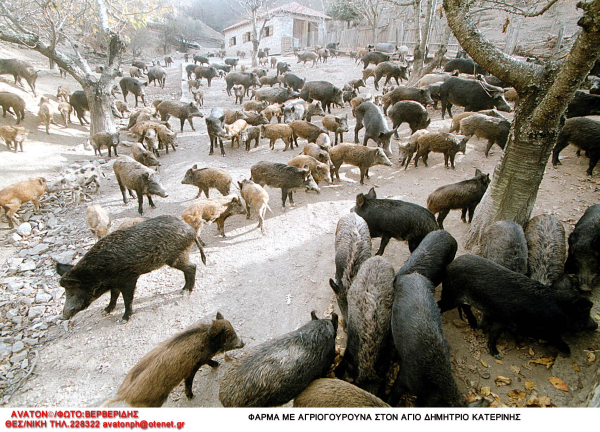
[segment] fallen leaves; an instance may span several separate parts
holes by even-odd
[[[554,406],[551,402],[550,398],[546,396],[541,396],[533,395],[526,403],[526,405],[530,407],[554,407]]]
[[[554,364],[555,357],[542,357],[544,358],[532,359],[527,363],[531,363],[543,365],[548,369]]]
[[[577,372],[580,372],[580,370],[579,366],[575,363],[572,364],[573,369]]]
[[[485,397],[489,396],[491,393],[491,388],[487,386],[485,387],[481,387],[480,392],[481,395]]]
[[[596,358],[596,357],[595,353],[591,352],[588,352],[586,358],[589,363],[591,363],[595,362]]]
[[[512,380],[509,378],[502,376],[497,376],[494,381],[497,387],[509,385],[512,383]]]
[[[555,377],[548,377],[548,379],[553,386],[557,389],[565,392],[569,392],[569,389],[565,382],[560,379],[561,378]]]
[[[516,401],[521,400],[525,400],[526,394],[524,391],[516,389],[513,389],[515,390],[511,390],[508,394],[508,397],[515,400]]]
[[[533,381],[526,381],[525,383],[525,387],[527,391],[531,391],[533,390],[535,386],[535,382]]]
[[[487,368],[488,366],[488,364],[482,359],[480,359],[481,364],[485,367]]]

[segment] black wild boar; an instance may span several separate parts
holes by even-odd
[[[327,110],[330,115],[331,113],[331,104],[335,104],[343,108],[342,90],[327,81],[311,81],[304,84],[299,97],[310,103],[314,100],[317,100],[321,102],[323,108]]]
[[[11,108],[15,109],[14,110],[14,114],[17,120],[16,124],[18,125],[21,120],[25,118],[25,101],[19,96],[15,94],[8,92],[0,92],[0,105],[3,109],[3,117],[6,117],[6,113],[9,112],[12,114]]]
[[[305,79],[302,79],[296,75],[291,73],[285,73],[285,75],[283,75],[283,85],[292,89],[297,92],[299,92],[303,87],[305,83]]]
[[[144,87],[148,85],[148,82],[141,82],[135,78],[129,77],[125,77],[120,80],[119,85],[123,93],[124,102],[127,103],[126,96],[131,92],[135,97],[135,107],[138,108],[138,97],[140,97],[145,107],[145,94]]]
[[[342,143],[331,148],[329,153],[333,167],[331,175],[333,181],[334,174],[340,182],[339,169],[343,163],[345,163],[359,167],[361,175],[360,181],[361,185],[364,184],[364,177],[369,178],[369,168],[376,165],[392,166],[392,164],[385,154],[383,150],[379,148],[371,148],[354,144],[346,143]]]
[[[285,164],[271,162],[261,161],[251,167],[251,180],[263,187],[267,185],[273,188],[281,188],[282,192],[282,206],[285,210],[285,204],[288,197],[292,206],[295,206],[293,199],[293,191],[297,189],[306,188],[307,191],[312,190],[320,194],[320,190],[310,173],[308,168],[299,169]]]
[[[445,167],[448,168],[448,160],[450,162],[452,169],[455,169],[454,161],[456,153],[460,151],[464,154],[466,150],[466,143],[469,138],[465,136],[451,134],[443,132],[432,132],[421,135],[417,140],[417,153],[415,157],[415,167],[417,167],[419,157],[423,157],[423,161],[427,167],[427,163],[429,152],[438,152],[444,154],[444,159]]]
[[[577,223],[574,230],[570,235],[568,241],[568,255],[565,267],[566,273],[574,275],[577,280],[578,288],[584,291],[589,291],[600,284],[600,203],[589,207]]]
[[[477,80],[472,80],[455,77],[451,77],[440,86],[440,93],[442,109],[442,118],[444,118],[446,110],[452,118],[451,106],[455,105],[464,107],[464,111],[478,111],[495,108],[501,111],[512,112],[512,108],[509,106],[504,97],[504,90],[500,87],[496,87],[489,85]]]
[[[412,135],[418,130],[425,129],[429,126],[430,122],[427,111],[423,105],[415,101],[400,101],[393,105],[388,114],[393,123],[393,129],[397,130],[403,122],[408,122]]]
[[[397,277],[394,284],[394,297],[391,324],[394,344],[399,355],[399,373],[392,392],[391,403],[395,407],[403,394],[408,393],[416,397],[416,405],[420,407],[456,407],[465,405],[452,374],[449,347],[444,335],[440,314],[432,292],[434,288],[428,279],[417,273]]]
[[[194,64],[187,64],[185,68],[187,76],[188,81],[189,80],[192,78],[192,73],[193,75],[197,66]]]
[[[488,157],[489,151],[495,142],[500,147],[504,149],[507,141],[511,126],[511,122],[503,118],[497,118],[482,114],[474,114],[465,118],[460,121],[460,133],[470,138],[474,135],[481,139],[487,139],[488,143],[485,152],[485,156]]]
[[[146,72],[148,68],[144,62],[139,60],[134,62],[133,61],[132,66],[133,66],[138,68],[145,72]]]
[[[542,214],[536,216],[529,220],[524,230],[527,243],[528,254],[527,263],[527,275],[531,278],[545,285],[550,286],[562,279],[564,275],[564,268],[567,255],[566,246],[566,238],[564,226],[559,220],[548,214]]]
[[[219,398],[224,407],[270,407],[284,404],[297,396],[314,380],[324,375],[329,368],[335,356],[335,341],[339,317],[333,312],[331,320],[317,318],[315,311],[311,313],[312,320],[299,329],[258,345],[237,361],[227,370],[220,383]]]
[[[240,72],[230,72],[225,77],[227,94],[231,97],[231,88],[236,84],[240,84],[244,86],[247,95],[249,95],[249,91],[250,87],[255,86],[260,86],[259,78],[256,73]]]
[[[402,80],[408,80],[407,70],[407,66],[402,66],[392,62],[384,62],[378,64],[374,71],[374,82],[376,90],[379,90],[379,82],[382,77],[386,77],[384,84],[385,87],[390,81],[393,77],[396,81],[396,84],[399,85]]]
[[[343,141],[343,133],[348,132],[347,113],[345,117],[341,117],[330,115],[325,116],[322,121],[322,125],[329,131],[334,132],[335,140],[335,145],[339,144],[338,143],[338,135],[339,137],[339,142],[342,143]]]
[[[117,147],[120,142],[120,138],[118,133],[98,132],[91,137],[92,147],[93,145],[95,153],[102,157],[101,149],[104,147],[108,149],[109,158],[111,158],[111,154],[112,150],[118,158]]]
[[[427,234],[415,251],[413,251],[405,263],[395,276],[398,277],[408,274],[417,273],[427,278],[432,284],[432,289],[438,286],[443,280],[447,266],[454,260],[458,247],[457,242],[451,234],[444,230],[440,229]]]
[[[188,169],[181,183],[192,185],[198,187],[198,193],[196,198],[200,198],[203,191],[207,199],[209,197],[209,189],[212,188],[216,189],[224,196],[229,195],[232,179],[230,175],[224,169],[212,167],[198,169],[196,164],[192,168]]]
[[[568,118],[595,115],[600,115],[600,95],[589,94],[583,91],[576,91],[565,112],[565,116]]]
[[[22,77],[26,80],[32,91],[34,96],[37,97],[35,90],[36,81],[38,77],[38,71],[30,64],[24,61],[16,59],[0,59],[0,75],[5,74],[13,75],[16,84],[18,83],[22,88],[23,86],[21,79]]]
[[[208,87],[212,87],[211,86],[212,79],[218,76],[218,73],[216,68],[212,66],[204,67],[206,66],[199,66],[194,69],[195,76],[197,81],[201,82],[201,78],[206,78],[208,83]]]
[[[203,64],[209,64],[209,61],[207,57],[199,55],[194,55],[193,58],[194,64],[198,63]]]
[[[247,215],[246,208],[239,197],[234,194],[226,196],[204,200],[195,203],[186,208],[180,217],[196,231],[198,239],[203,246],[204,244],[200,238],[200,232],[204,224],[209,224],[216,221],[217,227],[217,232],[225,238],[224,223],[229,217],[238,214],[243,215]]]
[[[338,305],[342,314],[344,324],[348,326],[348,306],[347,293],[362,264],[372,256],[371,243],[371,239],[368,227],[365,221],[355,213],[350,213],[340,218],[338,222],[335,235],[335,258],[336,272],[335,281],[330,278],[329,283],[336,296]]]
[[[389,347],[389,342],[394,286],[394,279],[395,273],[391,264],[381,257],[371,257],[362,264],[347,294],[348,308],[347,337],[347,345],[343,360],[346,372],[357,386],[374,394],[382,394],[386,383],[384,379],[386,371],[385,352]]]
[[[478,75],[487,75],[487,71],[486,71],[480,66],[471,59],[452,59],[446,64],[444,68],[445,72],[453,72],[457,70],[461,73],[465,74]]]
[[[481,238],[481,256],[488,259],[513,271],[522,274],[527,274],[527,242],[522,227],[514,222],[510,221],[496,221],[486,227]]]
[[[168,100],[160,103],[157,107],[157,112],[160,113],[161,121],[168,121],[169,117],[172,116],[178,118],[180,121],[181,132],[183,132],[183,128],[186,118],[193,131],[195,131],[193,123],[193,117],[204,117],[203,113],[199,110],[198,105],[194,102],[185,102]]]
[[[168,67],[172,67],[170,66],[174,63],[172,58],[170,56],[166,56],[164,60],[165,62],[165,66]]]
[[[467,223],[466,217],[468,209],[469,217],[468,223],[471,223],[475,208],[479,203],[485,193],[490,182],[489,174],[484,174],[476,168],[475,177],[456,183],[443,186],[432,192],[427,199],[427,208],[434,214],[439,213],[437,221],[441,229],[444,229],[443,222],[450,210],[457,209],[462,209],[461,219],[465,223]]]
[[[222,156],[224,157],[225,155],[222,138],[226,138],[228,135],[224,128],[225,112],[220,108],[213,108],[209,116],[205,118],[207,128],[207,132],[209,136],[210,144],[210,148],[209,155],[214,154],[214,148],[217,143],[217,138],[219,141]]]
[[[185,379],[185,393],[188,399],[193,399],[192,385],[196,372],[205,364],[213,368],[219,366],[218,362],[212,359],[216,355],[232,350],[242,348],[245,344],[237,335],[230,322],[225,320],[219,311],[211,324],[202,324],[190,327],[161,343],[141,359],[131,370],[120,387],[116,396],[104,402],[101,406],[105,407],[115,402],[124,401],[131,407],[160,407],[165,403],[170,393],[181,381]]]
[[[66,296],[62,319],[69,319],[80,311],[87,309],[91,303],[107,291],[111,291],[111,300],[104,310],[107,314],[114,310],[118,297],[122,292],[125,305],[125,312],[122,318],[123,322],[128,321],[132,313],[132,301],[139,276],[160,268],[166,264],[183,272],[185,276],[184,290],[191,292],[195,283],[196,265],[189,261],[189,255],[196,238],[195,231],[187,224],[176,217],[163,215],[123,229],[118,229],[99,240],[75,265],[57,263],[57,273],[61,275],[60,284],[66,291]],[[205,257],[201,245],[196,241],[204,263]]]
[[[600,146],[598,139],[600,132],[600,122],[587,118],[577,117],[567,119],[557,139],[557,141],[553,150],[552,161],[554,168],[557,168],[557,165],[562,164],[559,159],[560,152],[571,143],[580,149],[586,151],[590,159],[589,165],[586,174],[592,176],[594,168],[600,159]]]
[[[389,405],[369,392],[363,390],[358,387],[340,379],[321,378],[314,381],[300,394],[294,400],[293,407],[320,407],[347,408],[351,407],[366,408],[378,407],[387,409]]]
[[[291,66],[286,62],[278,62],[276,66],[277,76],[287,74],[285,73],[291,71]],[[294,90],[298,91],[300,89],[294,88]],[[300,88],[302,87],[301,85]]]
[[[235,71],[237,68],[237,66],[239,62],[239,59],[235,58],[228,58],[224,59],[225,64],[231,66]]]
[[[139,143],[133,143],[131,146],[131,154],[134,159],[145,166],[149,167],[156,166],[161,166],[158,160],[153,153],[145,149],[143,145]]]
[[[434,101],[431,97],[430,91],[426,88],[415,88],[403,86],[399,86],[383,95],[383,110],[384,114],[387,114],[387,109],[400,101],[411,100],[421,103],[425,107],[428,105],[433,105]]]
[[[355,137],[354,143],[359,143],[358,133],[364,126],[365,132],[362,145],[367,146],[368,140],[371,139],[377,143],[378,147],[382,147],[387,157],[390,158],[392,155],[390,144],[391,137],[397,130],[388,130],[386,121],[382,113],[380,108],[371,102],[362,102],[354,111],[356,116]]]
[[[120,156],[113,165],[113,169],[122,194],[124,203],[128,204],[127,190],[130,196],[134,198],[133,189],[137,192],[138,206],[138,211],[141,216],[143,213],[143,196],[147,196],[149,205],[153,208],[156,207],[152,200],[151,195],[158,195],[164,198],[168,196],[160,182],[160,177],[152,170],[148,168],[131,158],[126,156]]]
[[[543,284],[486,259],[473,255],[461,255],[448,266],[443,284],[441,299],[438,303],[441,313],[459,307],[466,314],[470,324],[473,328],[477,327],[477,321],[471,310],[473,306],[483,313],[489,335],[488,347],[491,355],[501,358],[496,345],[498,339],[504,330],[511,329],[520,334],[546,340],[566,354],[570,354],[570,348],[560,335],[565,332],[593,331],[599,326],[591,317],[590,313],[593,303],[570,288],[548,290]]]
[[[372,63],[376,65],[380,63],[390,61],[390,56],[386,54],[375,51],[366,53],[361,60],[364,66],[363,69],[366,69],[368,65]]]
[[[371,237],[382,237],[381,243],[377,255],[382,255],[390,239],[394,238],[407,241],[411,253],[416,249],[427,234],[438,229],[434,215],[427,209],[415,204],[399,200],[387,199],[377,199],[375,189],[371,188],[368,194],[358,194],[356,198],[356,205],[352,210],[367,221]]]
[[[165,84],[167,75],[166,71],[160,66],[156,66],[150,68],[147,75],[148,79],[148,84],[152,84],[154,82],[155,87],[157,81],[160,86],[163,90]]]

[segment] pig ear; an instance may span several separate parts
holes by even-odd
[[[477,168],[476,167],[475,176],[481,175],[483,173]]]
[[[193,169],[197,169],[197,164],[196,164],[191,168]]]
[[[223,315],[219,312],[217,312],[216,317],[217,320],[222,320],[224,319]]]
[[[377,198],[376,193],[374,187],[372,187],[369,191],[369,192],[366,197],[368,198],[375,199]]]
[[[337,332],[338,325],[339,323],[339,319],[337,314],[336,313],[332,313],[331,321],[333,325],[335,333],[336,332]]]
[[[600,253],[600,235],[598,235],[592,240],[591,244],[591,248],[597,252],[598,253]]]
[[[593,303],[588,299],[584,297],[580,297],[572,303],[572,305],[573,309],[579,313],[584,314],[588,314],[591,309],[593,305]]]
[[[146,172],[142,174],[142,177],[144,180],[148,180],[150,175],[150,174]]]
[[[356,200],[356,204],[358,208],[364,207],[363,206],[365,202],[365,198],[364,194],[361,193],[357,195]],[[333,289],[333,286],[332,287]]]
[[[317,316],[315,311],[313,311],[315,310],[311,311],[311,319],[314,320],[319,320],[319,318]]]
[[[68,264],[57,263],[56,266],[56,270],[59,275],[62,276],[66,273],[72,268],[75,266]]]
[[[340,286],[336,284],[336,282],[332,279],[330,277],[329,282],[330,286],[336,295],[342,292],[342,290]]]

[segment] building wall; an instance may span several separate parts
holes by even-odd
[[[273,35],[268,37],[262,37],[259,48],[270,48],[270,55],[281,55],[283,38],[291,38],[293,42],[293,46],[297,46],[305,47],[307,38],[306,32],[299,38],[294,36],[294,20],[303,19],[289,15],[283,15],[272,18],[266,25],[273,27]],[[249,58],[252,53],[252,42],[243,42],[244,34],[252,31],[252,23],[247,24],[225,32],[225,48],[227,56],[237,56],[237,51],[244,51]],[[311,21],[311,26],[318,26],[318,40],[321,40],[321,36],[323,31],[321,21]],[[231,37],[236,37],[236,46],[230,46],[229,42]]]

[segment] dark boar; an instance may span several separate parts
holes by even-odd
[[[154,82],[155,87],[157,81],[160,86],[163,90],[165,84],[167,75],[166,71],[160,66],[156,66],[149,69],[147,75],[148,79],[148,83],[151,84]]]
[[[224,59],[225,64],[231,66],[235,71],[237,68],[237,66],[239,62],[239,59],[235,58],[228,58]]]
[[[595,115],[600,115],[600,95],[589,94],[583,91],[576,91],[565,112],[565,116],[568,118]]]
[[[600,122],[588,118],[576,117],[567,119],[557,139],[557,141],[553,150],[552,162],[555,169],[561,163],[559,159],[560,152],[570,143],[587,152],[590,159],[589,165],[586,174],[592,177],[593,170],[600,158],[600,146],[598,139],[600,132]]]
[[[313,116],[325,116],[325,112],[322,107],[322,105],[320,101],[315,101],[313,102],[308,104],[307,108],[306,109],[305,120],[310,122]]]
[[[460,133],[470,138],[474,135],[481,139],[487,139],[488,143],[485,152],[485,156],[488,157],[489,151],[495,142],[500,148],[504,149],[509,135],[511,124],[508,120],[501,118],[497,118],[482,114],[475,114],[467,117],[460,121]]]
[[[245,344],[237,335],[229,321],[225,320],[219,311],[211,324],[203,324],[192,326],[161,343],[141,359],[129,372],[119,389],[116,396],[104,402],[101,406],[105,407],[115,402],[124,401],[131,407],[160,407],[165,403],[170,393],[181,381],[185,380],[185,393],[188,399],[193,399],[192,385],[196,372],[205,364],[213,368],[219,366],[218,362],[212,359],[216,355],[232,350],[242,348]]]
[[[444,68],[445,72],[453,72],[457,70],[461,73],[465,74],[478,75],[487,75],[487,72],[480,66],[471,59],[452,59],[446,64]]]
[[[268,124],[269,122],[264,114],[251,111],[244,111],[243,113],[245,114],[246,118],[243,119],[249,124],[247,125],[258,126],[265,124]]]
[[[368,227],[364,219],[359,216],[355,213],[350,213],[340,218],[338,222],[335,235],[335,260],[336,270],[335,281],[330,278],[329,283],[335,294],[345,325],[348,326],[348,306],[347,293],[362,264],[372,256],[372,250],[371,239]]]
[[[434,214],[439,213],[437,221],[439,225],[440,229],[444,229],[443,222],[451,209],[462,209],[461,219],[465,223],[467,223],[466,217],[468,209],[469,217],[468,223],[471,223],[475,208],[479,203],[485,193],[490,182],[489,174],[484,174],[476,168],[475,177],[456,183],[443,186],[432,192],[427,199],[427,208]]]
[[[168,57],[165,57],[164,62],[165,60],[165,66],[167,67],[171,67],[172,63],[173,65],[173,60],[170,56],[166,56]]]
[[[374,82],[376,90],[379,90],[379,82],[382,77],[386,77],[384,84],[385,87],[390,81],[393,77],[396,81],[396,84],[399,85],[402,80],[408,80],[407,70],[407,66],[401,66],[395,63],[386,61],[377,65],[374,72]]]
[[[378,147],[382,147],[387,157],[390,158],[392,155],[390,144],[391,137],[397,130],[388,130],[386,121],[382,114],[381,109],[371,102],[364,102],[354,110],[357,119],[355,129],[355,143],[359,143],[358,133],[364,126],[365,132],[362,145],[367,146],[368,140],[371,139],[377,143]]]
[[[142,61],[136,61],[132,63],[132,66],[136,67],[140,69],[145,72],[146,72],[148,68],[146,64]]]
[[[314,380],[324,375],[329,368],[335,356],[335,342],[338,316],[334,313],[331,320],[318,319],[314,310],[311,314],[312,320],[297,330],[278,337],[254,347],[227,370],[220,383],[219,398],[224,407],[267,407],[285,404],[299,394]]]
[[[439,229],[434,216],[428,209],[415,204],[399,200],[387,199],[377,199],[375,189],[371,188],[368,194],[358,194],[356,198],[356,206],[352,209],[367,222],[371,237],[382,237],[381,243],[377,255],[382,255],[391,237],[401,240],[407,240],[411,254],[417,248],[424,237],[430,232]]]
[[[208,85],[208,87],[212,87],[211,86],[212,79],[218,76],[218,73],[215,67],[209,66],[208,67],[202,66],[198,66],[200,67],[196,67],[194,71],[196,79],[200,82],[201,82],[201,78],[203,78],[207,79]]]
[[[308,168],[299,169],[285,164],[271,162],[261,161],[251,167],[251,171],[252,181],[262,186],[268,185],[273,188],[281,188],[282,192],[282,206],[285,210],[285,204],[288,197],[292,206],[295,206],[293,199],[293,191],[297,189],[306,188],[306,190],[313,190],[320,194],[320,190],[310,173]]]
[[[259,78],[256,73],[240,72],[230,72],[225,77],[227,94],[231,97],[231,88],[236,84],[240,84],[244,86],[247,95],[249,95],[249,91],[250,87],[255,86],[260,86]]]
[[[407,142],[404,146],[399,142],[399,163],[401,167],[404,166],[406,170],[414,154],[417,150],[417,143],[419,138],[423,135],[430,132],[426,130],[422,129],[416,132],[410,136]]]
[[[417,273],[427,278],[432,284],[432,289],[438,286],[443,280],[447,266],[454,260],[458,247],[457,242],[451,234],[444,230],[440,229],[427,234],[421,242],[415,251],[413,251],[396,276],[397,277],[408,274]]]
[[[199,55],[194,55],[193,58],[194,64],[200,63],[201,64],[209,64],[209,61],[207,57]]]
[[[33,93],[34,97],[37,97],[35,90],[36,81],[38,77],[38,71],[30,64],[24,61],[16,59],[0,59],[0,75],[5,74],[13,75],[16,84],[18,83],[22,88],[23,86],[21,78],[25,78]]]
[[[397,277],[394,284],[394,297],[391,322],[391,326],[394,344],[399,355],[399,373],[392,393],[391,404],[396,405],[403,394],[408,393],[416,397],[416,405],[420,407],[456,407],[465,405],[452,374],[449,347],[444,335],[440,314],[432,292],[434,287],[428,279],[417,273]]]
[[[109,159],[112,155],[111,154],[112,150],[118,158],[117,147],[120,142],[120,138],[118,133],[98,132],[90,137],[95,153],[102,157],[101,149],[104,147],[108,149]]]
[[[226,219],[236,214],[247,215],[246,209],[240,198],[234,194],[226,196],[204,200],[195,203],[186,208],[180,217],[196,231],[198,239],[203,246],[204,244],[200,238],[200,232],[204,224],[209,224],[216,221],[217,227],[217,232],[225,238],[224,225]]]
[[[0,190],[0,206],[5,211],[10,228],[14,228],[14,224],[18,223],[15,214],[21,206],[21,205],[30,201],[33,203],[35,214],[39,211],[40,204],[39,199],[47,190],[47,183],[46,179],[42,177],[32,179],[12,184]]]
[[[209,197],[209,189],[212,188],[216,189],[224,196],[229,195],[232,179],[230,175],[224,169],[212,167],[198,169],[196,164],[192,168],[188,169],[181,183],[192,185],[198,187],[198,193],[196,198],[200,198],[203,191],[207,199]]]
[[[330,115],[325,116],[322,121],[322,125],[328,130],[334,133],[335,139],[335,145],[339,144],[338,143],[338,135],[339,137],[339,142],[342,143],[343,141],[343,133],[348,132],[347,115],[346,113],[345,117],[341,117]]]
[[[440,86],[440,93],[442,109],[442,117],[443,119],[447,108],[448,114],[452,117],[451,107],[454,105],[463,106],[465,111],[480,111],[486,109],[496,108],[501,111],[512,112],[512,108],[509,106],[504,97],[504,90],[500,87],[496,87],[480,82],[482,81],[465,79],[457,77],[451,77]]]
[[[194,64],[187,64],[185,68],[187,76],[188,81],[189,80],[192,78],[192,73],[193,75],[197,66]]]
[[[400,101],[411,100],[421,103],[425,107],[428,105],[433,105],[434,101],[431,97],[430,91],[426,88],[415,88],[403,86],[398,86],[383,96],[383,110],[384,114],[387,114],[387,109]]]
[[[127,191],[131,197],[135,197],[131,191],[136,190],[138,202],[138,211],[141,216],[143,213],[143,196],[147,196],[149,205],[153,208],[156,207],[152,200],[151,195],[158,195],[164,198],[169,197],[160,183],[160,177],[152,170],[146,167],[133,159],[126,156],[120,156],[113,165],[116,178],[122,193],[124,203],[128,204]]]
[[[522,227],[514,222],[510,221],[496,221],[486,227],[481,238],[481,251],[480,255],[515,272],[522,274],[527,274],[527,242]]]
[[[227,133],[224,129],[224,125],[225,115],[224,111],[220,108],[213,108],[209,116],[205,118],[207,128],[207,132],[209,136],[210,144],[210,148],[209,155],[214,154],[214,148],[217,143],[217,138],[219,141],[222,156],[224,157],[225,155],[222,138],[227,138]]]
[[[425,129],[429,126],[430,122],[427,111],[423,105],[415,101],[400,101],[393,105],[388,114],[393,123],[393,129],[397,130],[403,122],[408,122],[412,134],[421,129]]]
[[[466,149],[466,142],[468,141],[468,137],[441,132],[431,132],[420,136],[417,140],[417,153],[415,157],[415,166],[416,168],[419,157],[423,157],[423,161],[427,167],[428,166],[427,161],[429,152],[438,152],[444,154],[444,159],[445,167],[448,168],[448,160],[450,162],[452,169],[455,169],[454,161],[456,153],[460,151],[464,153]]]
[[[3,117],[6,117],[6,113],[9,112],[12,114],[11,108],[15,109],[14,110],[14,114],[16,118],[16,124],[18,125],[21,120],[25,118],[25,101],[19,96],[15,94],[8,92],[0,92],[0,105],[3,109]]]
[[[305,79],[302,79],[296,75],[291,73],[285,73],[285,75],[283,75],[283,82],[284,86],[288,87],[298,92],[302,89],[305,83]]]
[[[300,394],[294,400],[293,407],[321,407],[344,408],[354,407],[361,408],[370,408],[375,407],[386,408],[390,406],[369,392],[365,391],[358,387],[340,379],[321,378],[314,381]]]
[[[330,115],[331,111],[331,104],[335,104],[343,108],[342,90],[327,81],[311,81],[304,84],[299,97],[310,103],[314,100],[317,100],[321,102],[323,108],[327,110]]]
[[[134,160],[148,167],[156,166],[160,166],[159,160],[155,157],[153,153],[145,149],[143,145],[139,143],[133,143],[131,147],[131,154]]]
[[[126,97],[130,91],[135,97],[135,107],[138,108],[138,97],[140,97],[145,107],[145,94],[144,87],[148,85],[148,82],[141,82],[135,78],[129,77],[125,77],[120,80],[119,85],[123,93],[123,97],[126,104],[127,102]]]
[[[564,275],[564,268],[567,255],[566,248],[566,239],[564,226],[559,220],[548,214],[541,214],[530,219],[525,228],[525,236],[527,243],[528,254],[527,261],[527,275],[531,278],[545,285],[550,286],[562,279]]]
[[[385,383],[383,379],[386,373],[384,352],[388,350],[394,288],[394,270],[391,264],[381,257],[373,257],[368,259],[362,264],[347,293],[348,309],[348,318],[347,327],[348,337],[344,360],[345,371],[354,381],[357,386],[374,394],[382,393]]]
[[[560,335],[564,332],[577,332],[596,329],[599,325],[589,316],[593,303],[569,288],[548,290],[544,285],[519,273],[514,272],[492,261],[473,255],[461,255],[448,266],[442,289],[441,300],[437,303],[442,313],[457,307],[462,308],[472,327],[478,326],[470,307],[474,307],[483,313],[489,335],[488,347],[491,354],[497,358],[501,358],[496,345],[498,339],[504,330],[512,329],[521,334],[548,341],[566,354],[570,354],[570,348]]]
[[[392,164],[385,154],[383,150],[378,148],[373,148],[347,143],[342,143],[330,149],[330,156],[333,167],[331,177],[335,175],[340,182],[339,171],[340,166],[345,163],[359,167],[361,175],[360,181],[361,185],[364,184],[364,177],[369,178],[369,168],[376,165],[392,166]]]
[[[189,261],[189,255],[196,238],[196,233],[189,225],[176,217],[164,215],[141,222],[130,227],[116,230],[99,240],[81,259],[75,266],[57,263],[57,273],[61,275],[60,284],[66,291],[66,296],[62,319],[69,319],[80,311],[87,309],[91,303],[107,291],[111,291],[111,300],[104,310],[107,314],[114,310],[118,297],[122,292],[125,305],[125,312],[122,318],[123,322],[128,321],[132,313],[132,302],[138,277],[159,268],[166,264],[183,272],[185,277],[184,290],[191,292],[195,283],[196,265]],[[196,241],[204,263],[205,257],[201,247]]]
[[[600,204],[596,204],[588,208],[577,223],[574,230],[570,235],[568,241],[569,250],[565,268],[566,273],[576,276],[579,289],[585,291],[589,291],[600,284],[600,279],[599,275],[600,267]]]
[[[366,69],[369,64],[374,63],[372,64],[378,65],[379,63],[386,62],[390,60],[390,56],[386,54],[380,52],[374,51],[370,52],[369,52],[363,56],[361,60],[364,66],[363,69]]]
[[[181,132],[183,132],[183,128],[186,118],[194,132],[195,130],[193,123],[193,117],[204,117],[198,106],[195,102],[163,101],[158,105],[157,110],[161,117],[161,121],[168,121],[169,117],[172,116],[178,118],[180,121]]]

